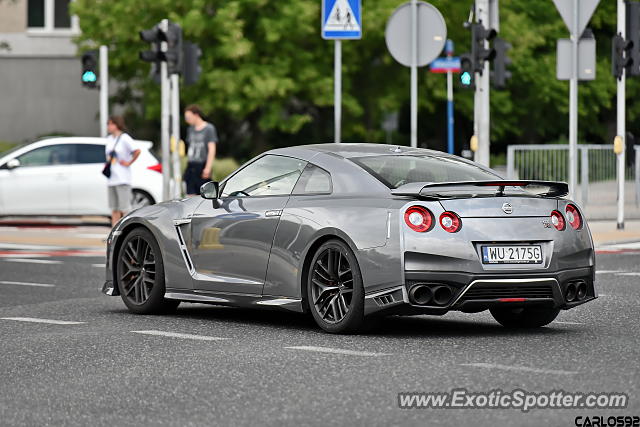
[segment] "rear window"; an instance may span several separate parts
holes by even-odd
[[[405,184],[416,182],[428,182],[432,183],[447,182],[493,180],[500,177],[479,167],[467,162],[453,158],[434,156],[387,155],[383,156],[359,157],[352,160],[383,183],[393,189]]]

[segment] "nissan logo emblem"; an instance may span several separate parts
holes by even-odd
[[[508,203],[504,203],[502,206],[502,210],[507,214],[511,214],[513,211],[513,210],[512,206]]]

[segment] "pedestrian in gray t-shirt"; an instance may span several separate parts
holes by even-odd
[[[216,129],[214,125],[205,121],[200,108],[196,105],[190,105],[184,111],[185,120],[190,126],[187,132],[188,156],[188,161],[187,168],[184,174],[184,180],[186,183],[188,195],[197,195],[201,186],[210,180],[211,176],[211,170],[215,157],[218,138]]]

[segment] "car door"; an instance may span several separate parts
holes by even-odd
[[[250,163],[228,179],[221,187],[221,197],[217,200],[204,200],[193,213],[191,219],[191,245],[190,252],[195,271],[194,286],[197,290],[261,295],[265,279],[270,250],[281,214],[306,162],[295,158],[276,155],[265,155]]]
[[[3,213],[10,215],[70,215],[69,192],[70,166],[74,149],[68,144],[54,144],[35,148],[16,157],[19,162],[18,167],[8,168],[6,163],[0,169],[0,179],[2,187],[2,197]]]
[[[107,190],[107,180],[102,173],[105,161],[105,144],[90,144],[73,144],[75,155],[71,173],[70,188],[70,209],[75,214],[84,214],[107,215],[110,213],[108,205]]]

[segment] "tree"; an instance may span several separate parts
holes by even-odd
[[[148,66],[137,59],[137,53],[145,48],[137,33],[166,17],[182,25],[186,39],[199,43],[203,51],[202,64],[203,74],[197,85],[183,89],[182,100],[186,103],[198,102],[211,116],[221,133],[223,149],[241,159],[274,146],[331,141],[333,132],[333,43],[320,39],[320,0],[289,0],[282,2],[263,0],[78,0],[72,3],[73,12],[79,16],[82,33],[76,40],[82,49],[104,44],[110,45],[110,73],[123,84],[113,101],[127,105],[143,105],[145,119],[157,121],[159,114],[159,87],[148,78]],[[492,152],[514,142],[545,142],[559,138],[568,133],[568,83],[555,80],[556,39],[569,36],[564,24],[550,1],[510,0],[501,2],[501,36],[512,43],[513,77],[505,92],[492,91]],[[402,0],[365,0],[363,6],[363,40],[343,42],[343,137],[345,141],[384,141],[381,121],[386,113],[401,111],[401,133],[397,141],[408,144],[409,70],[395,62],[387,51],[384,39],[385,22]],[[607,2],[600,5],[591,23],[598,42],[597,81],[580,84],[580,121],[581,139],[591,142],[610,142],[614,108],[615,81],[610,74],[609,42],[615,28],[615,4]],[[442,150],[445,143],[445,81],[443,75],[434,75],[420,69],[420,142]],[[468,50],[470,36],[461,24],[467,19],[471,2],[432,1],[447,20],[449,36],[456,44],[456,53]],[[456,91],[457,148],[461,148],[472,133],[473,93]],[[629,124],[640,114],[640,105],[629,108]],[[630,81],[628,93],[631,97],[638,84]]]

